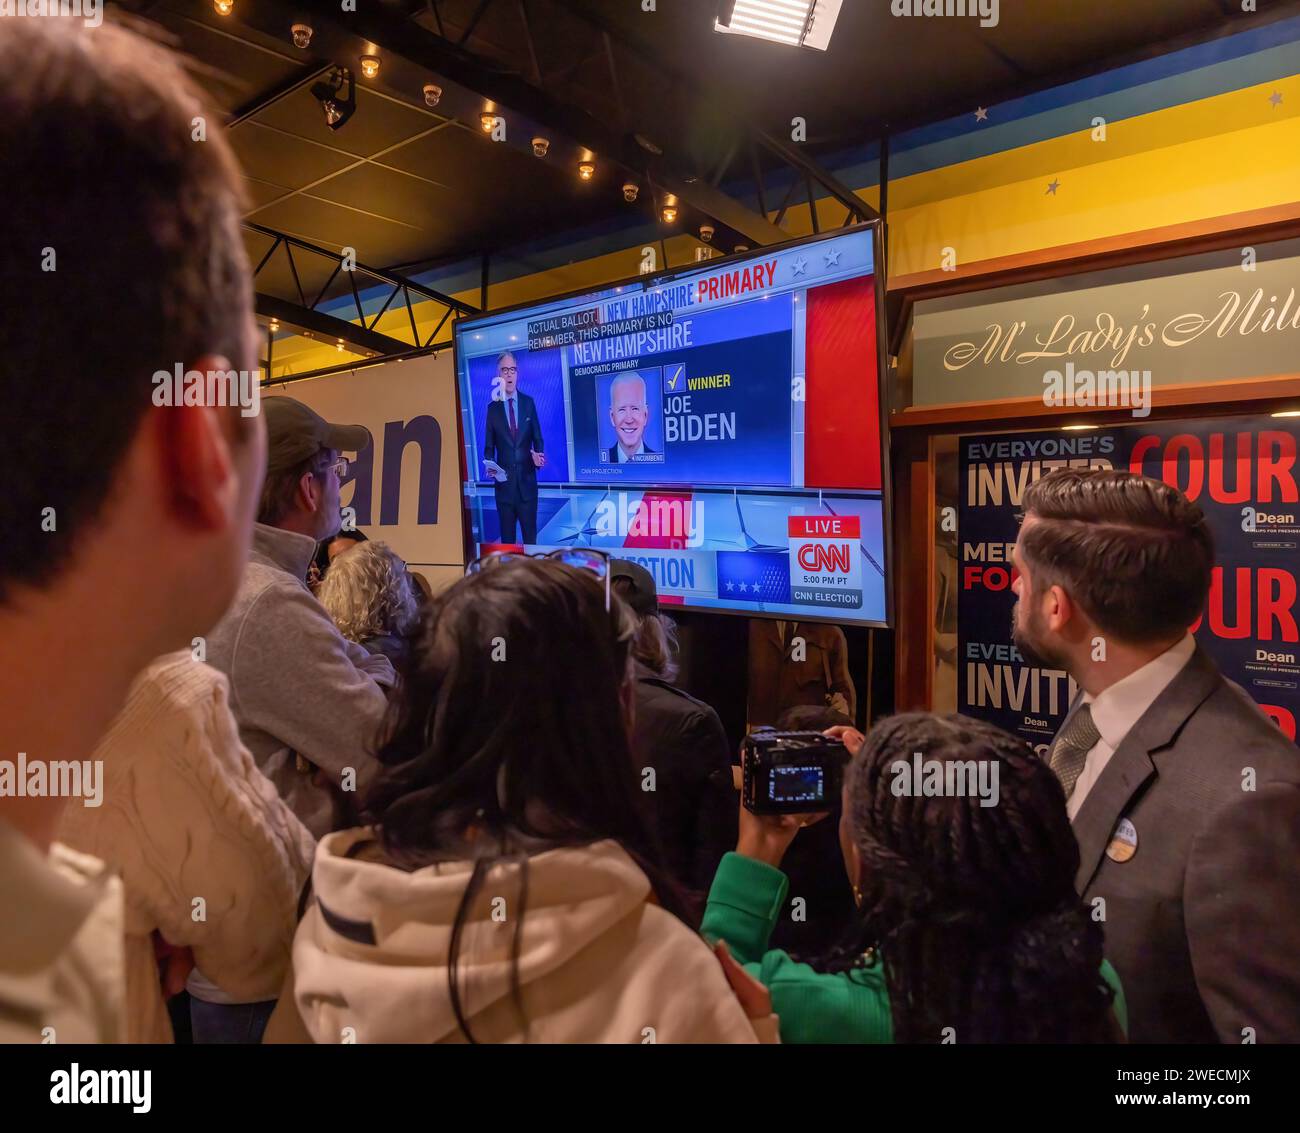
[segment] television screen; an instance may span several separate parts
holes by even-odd
[[[599,548],[641,564],[655,577],[662,603],[716,611],[879,625],[888,623],[885,492],[887,459],[881,395],[882,321],[877,225],[869,225],[577,294],[461,320],[454,327],[471,557],[508,547],[535,552],[574,546]]]

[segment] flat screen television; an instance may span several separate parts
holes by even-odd
[[[464,495],[469,557],[507,548],[535,551],[591,546],[640,563],[655,577],[662,603],[716,612],[881,626],[889,624],[888,456],[883,387],[885,350],[879,226],[873,223],[457,321],[455,347],[465,472]]]

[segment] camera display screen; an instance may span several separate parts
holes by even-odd
[[[821,803],[825,796],[824,768],[816,765],[806,766],[778,766],[771,769],[769,784],[769,800],[776,803],[789,803],[802,802]]]

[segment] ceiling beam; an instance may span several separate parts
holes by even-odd
[[[320,340],[323,345],[334,345],[339,339],[357,348],[357,352],[387,355],[404,353],[413,349],[412,344],[363,327],[343,319],[259,292],[256,296],[256,313],[267,320],[276,319],[281,325]]]

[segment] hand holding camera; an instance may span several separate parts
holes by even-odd
[[[840,796],[844,769],[850,758],[849,740],[854,739],[861,745],[861,733],[839,726],[826,734],[814,732],[778,732],[770,728],[758,729],[745,738],[741,748],[741,808],[737,853],[778,867],[799,829],[825,817]]]

